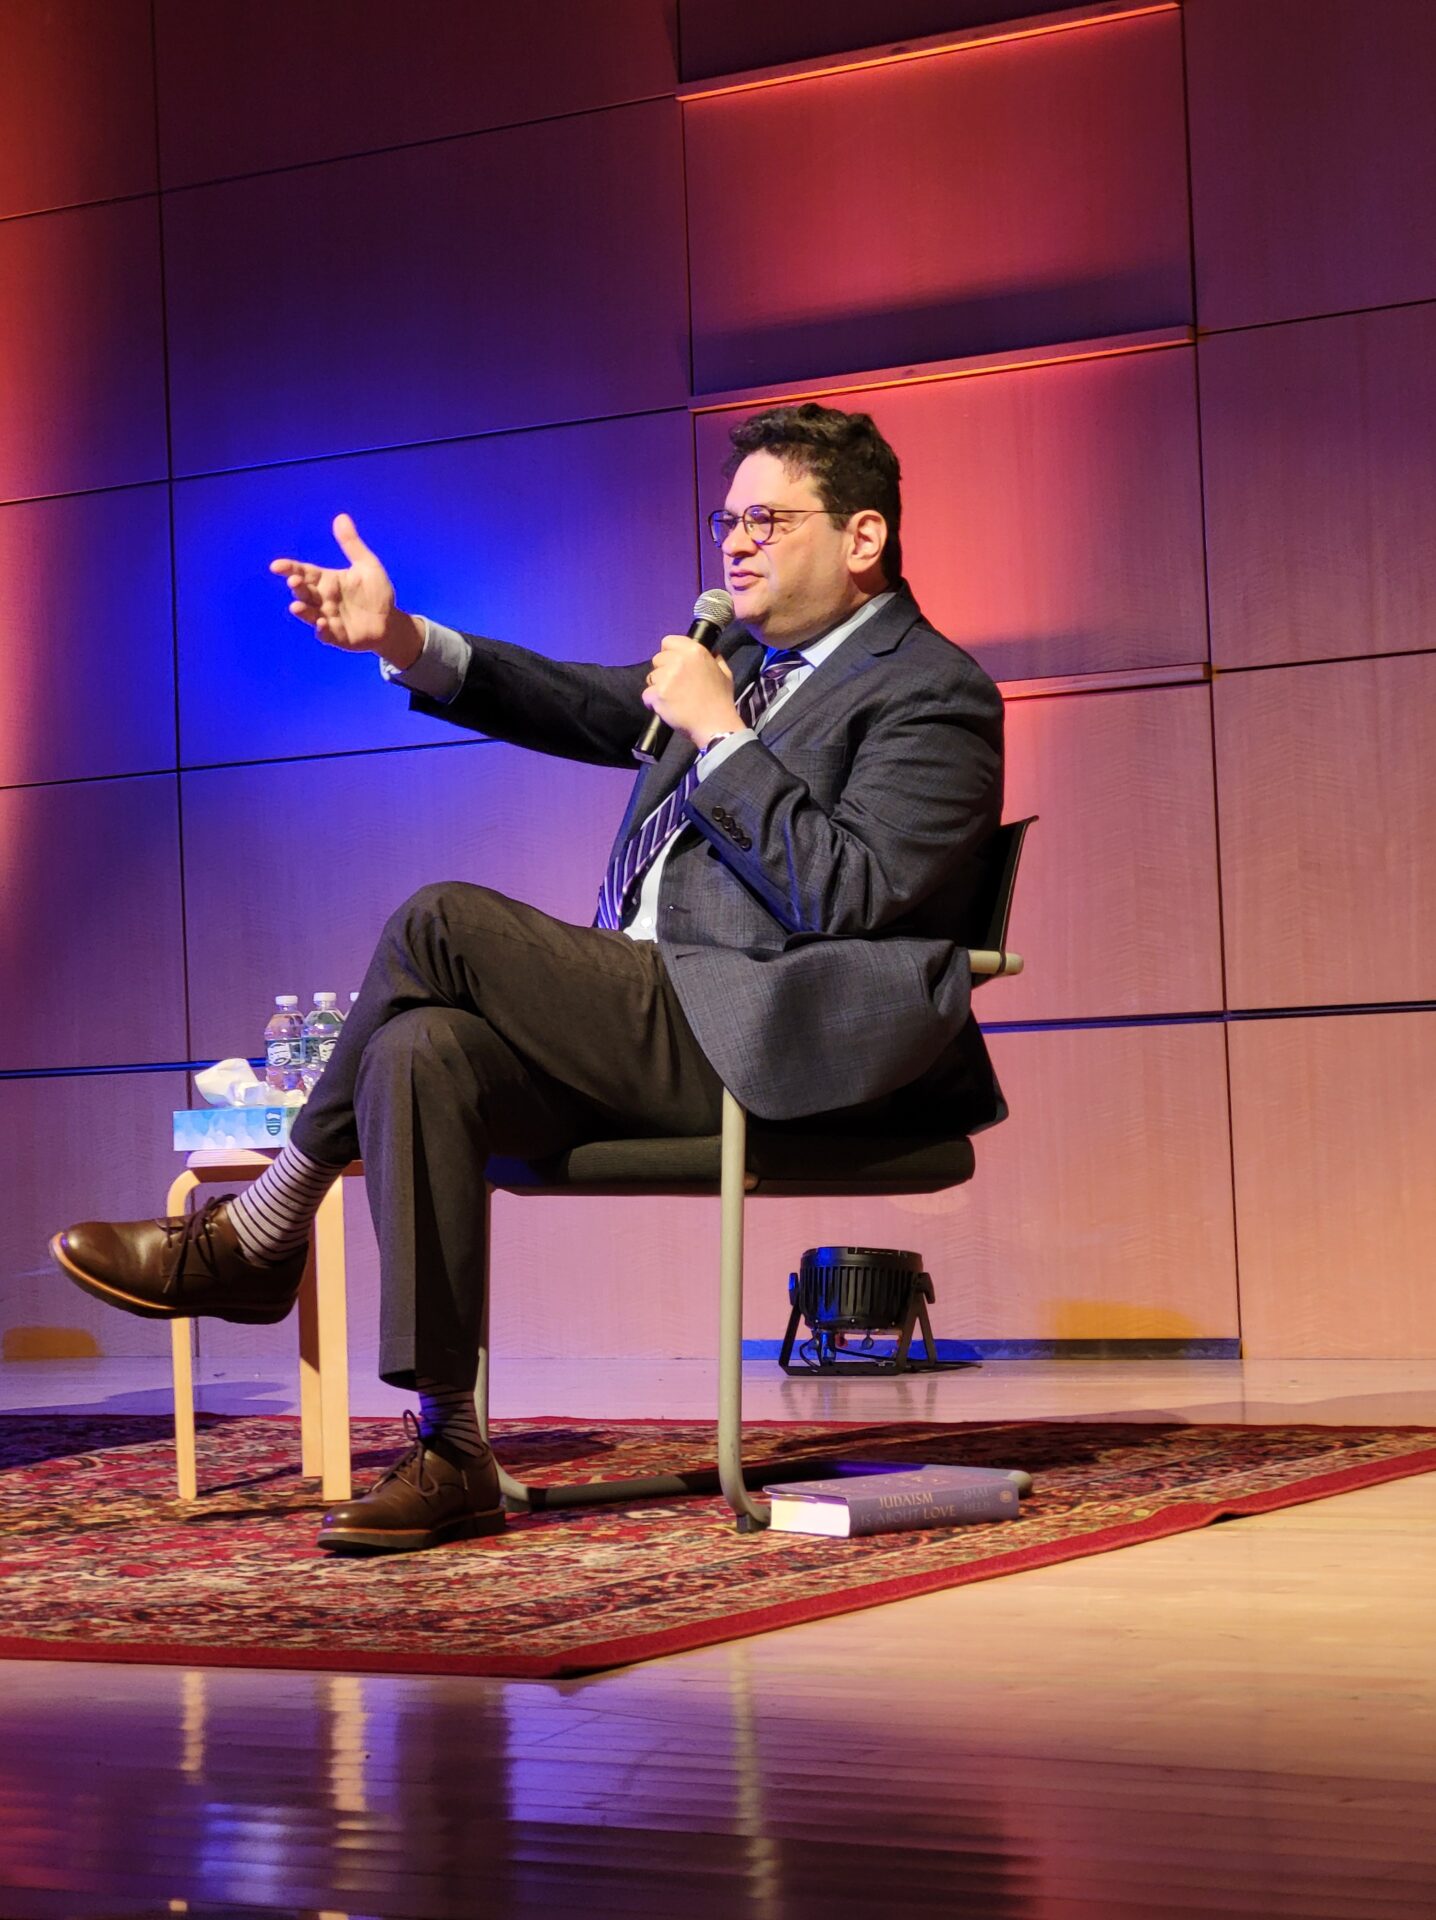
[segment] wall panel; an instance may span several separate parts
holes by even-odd
[[[156,20],[164,179],[167,186],[266,170],[616,104],[672,90],[675,75],[672,0],[545,0],[544,6],[519,10],[441,0],[409,0],[401,9],[388,0],[247,0],[245,7],[220,10],[185,0],[158,0]]]
[[[1179,25],[1173,14],[690,102],[685,110],[692,262],[695,389],[704,392],[1163,326],[1190,319]]]
[[[185,863],[194,1058],[213,1058],[255,1051],[275,993],[332,988],[348,1002],[388,915],[416,888],[431,881],[458,879],[489,885],[566,919],[590,923],[604,864],[630,789],[627,773],[570,765],[502,746],[479,744],[185,774]]]
[[[1436,1239],[1436,1014],[1418,1013],[1239,1023],[1230,1030],[1234,1142],[1244,1349],[1252,1357],[1408,1358],[1436,1355],[1436,1292],[1431,1283],[1431,1248]]]
[[[1209,692],[1198,685],[1009,702],[1006,818],[1041,816],[1027,843],[1012,919],[1011,943],[1027,960],[1028,972],[983,990],[981,1016],[995,1020],[1090,1017],[1213,1010],[1223,1001]]]
[[[186,482],[175,488],[183,755],[188,764],[456,739],[452,726],[411,713],[404,691],[383,685],[375,663],[326,648],[287,613],[288,592],[266,568],[276,554],[330,564],[344,560],[328,529],[335,511],[347,510],[394,578],[401,605],[469,630],[483,631],[562,657],[628,662],[652,652],[664,631],[686,627],[695,589],[691,435],[686,412],[674,412]]]
[[[6,657],[6,699],[0,707],[0,785],[157,770],[175,764],[174,689],[168,494],[163,485],[0,506],[0,577],[5,583],[5,606],[0,625]]]
[[[179,1162],[171,1147],[171,1111],[185,1102],[184,1075],[172,1073],[0,1081],[0,1136],[5,1142],[6,1205],[0,1209],[0,1330],[33,1329],[63,1343],[62,1352],[92,1339],[101,1357],[168,1354],[168,1326],[104,1306],[61,1276],[47,1257],[47,1241],[58,1229],[85,1219],[136,1219],[158,1214]],[[165,1412],[169,1398],[157,1395],[155,1413]],[[96,1141],[95,1151],[81,1152],[77,1142]]]
[[[175,776],[0,790],[0,999],[12,1011],[0,1031],[0,1069],[22,1069],[171,1061],[186,1057]]]
[[[0,223],[0,287],[24,291],[0,304],[0,364],[4,377],[4,405],[0,409],[0,501],[163,478],[167,468],[158,224],[154,201],[129,202]]]
[[[156,184],[151,36],[148,0],[0,0],[0,125],[6,132],[0,147],[0,217],[153,190]]]
[[[868,410],[897,449],[903,472],[905,570],[927,616],[1001,680],[1199,662],[1207,655],[1193,369],[1189,350],[1169,349],[833,397],[832,404]],[[724,498],[720,470],[737,410],[698,417],[699,491],[704,508]],[[721,580],[720,558],[705,539],[705,565],[710,583]]]
[[[855,50],[1049,12],[1052,0],[786,0],[778,8],[762,0],[677,0],[683,80],[689,81],[806,59],[838,51]]]
[[[1431,780],[1431,714],[1436,697],[1436,655],[1424,655],[1223,675],[1214,687],[1223,894],[1229,1004],[1236,1007],[1302,1006],[1436,998],[1436,793]]]
[[[1220,1025],[1193,1025],[993,1035],[992,1054],[1013,1118],[977,1141],[978,1171],[952,1216],[958,1227],[947,1255],[967,1314],[944,1314],[943,1330],[975,1337],[1088,1338],[1231,1338],[1237,1330],[1225,1053]],[[924,1234],[931,1201],[917,1197],[900,1203]],[[999,1018],[994,986],[987,1017]]]
[[[1222,328],[1436,297],[1436,123],[1429,108],[1436,71],[1436,10],[1419,0],[1188,0],[1186,17],[1198,314],[1204,328]]]
[[[1213,657],[1219,665],[1260,665],[1430,647],[1436,626],[1436,353],[1436,304],[1204,338],[1201,344],[1201,406],[1210,564]]]
[[[675,104],[657,102],[167,196],[165,212],[175,464],[186,473],[679,404],[687,392],[686,302],[680,132]]]

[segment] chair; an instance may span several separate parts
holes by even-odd
[[[974,1172],[973,1146],[965,1136],[838,1136],[752,1128],[740,1103],[724,1089],[720,1135],[591,1141],[543,1163],[490,1161],[484,1197],[486,1220],[495,1190],[520,1196],[721,1195],[718,1469],[558,1486],[530,1486],[500,1470],[502,1489],[510,1506],[528,1510],[723,1490],[743,1532],[767,1526],[767,1507],[751,1498],[741,1461],[741,1369],[744,1205],[746,1197],[937,1193],[965,1182]],[[984,891],[972,915],[983,941],[969,952],[974,984],[1022,971],[1023,959],[1005,949],[1011,905],[1029,818],[1001,826],[988,843]],[[487,1321],[490,1276],[484,1273],[485,1318],[475,1399],[482,1430],[488,1432],[489,1345]],[[785,1463],[787,1478],[810,1474],[816,1462]],[[766,1468],[762,1478],[784,1477]]]
[[[528,1485],[499,1470],[502,1489],[511,1507],[532,1510],[723,1490],[743,1532],[767,1525],[767,1508],[749,1496],[741,1458],[741,1371],[744,1204],[746,1197],[911,1194],[943,1191],[969,1180],[976,1164],[966,1136],[835,1136],[751,1127],[740,1103],[725,1088],[720,1135],[592,1141],[542,1163],[491,1160],[484,1185],[486,1227],[494,1191],[523,1196],[721,1196],[718,1469],[556,1486]],[[350,1498],[343,1204],[344,1179],[363,1176],[356,1161],[332,1187],[318,1213],[299,1304],[302,1470],[320,1478],[326,1500]],[[1023,959],[1005,948],[1012,900],[1029,818],[1001,826],[988,843],[983,892],[972,913],[983,940],[969,955],[974,984],[1022,971]],[[193,1499],[197,1491],[192,1356],[192,1320],[171,1322],[179,1497]],[[219,1150],[195,1152],[170,1189],[167,1212],[181,1213],[200,1182],[252,1180],[271,1160],[263,1153]],[[481,1429],[488,1434],[490,1275],[483,1274],[485,1308],[475,1397]],[[802,1477],[818,1465],[809,1459],[762,1470],[762,1478]]]

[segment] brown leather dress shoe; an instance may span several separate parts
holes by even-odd
[[[294,1306],[308,1251],[302,1247],[274,1266],[252,1262],[241,1247],[227,1214],[228,1195],[209,1201],[201,1211],[183,1216],[120,1223],[86,1222],[55,1234],[48,1248],[60,1271],[90,1295],[138,1316],[167,1319],[205,1315],[245,1323],[269,1323],[283,1319]]]
[[[406,1452],[381,1476],[367,1495],[331,1510],[323,1519],[316,1544],[329,1551],[371,1553],[406,1552],[501,1532],[505,1524],[495,1460],[489,1451],[477,1457],[424,1438],[411,1412],[404,1415],[411,1442]]]

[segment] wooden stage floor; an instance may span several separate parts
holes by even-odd
[[[576,1683],[518,1683],[11,1663],[0,1666],[0,1920],[99,1915],[515,1916],[652,1916],[665,1920],[841,1920],[859,1916],[1021,1916],[1023,1920],[1147,1920],[1166,1915],[1428,1920],[1436,1913],[1436,1475],[742,1642]],[[1400,1362],[1012,1363],[914,1382],[787,1382],[770,1361],[750,1365],[746,1402],[753,1415],[946,1418],[1083,1416],[1436,1423],[1436,1360]],[[505,1364],[496,1412],[696,1415],[711,1406],[712,1370],[676,1362],[650,1372],[599,1362]],[[152,1410],[165,1404],[163,1372],[146,1362],[0,1368],[0,1405]],[[251,1410],[287,1404],[281,1382],[214,1380],[206,1404]],[[401,1398],[356,1382],[357,1412],[402,1405]]]

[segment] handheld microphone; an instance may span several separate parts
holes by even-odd
[[[694,605],[692,623],[688,630],[688,637],[696,640],[708,651],[712,652],[723,629],[733,621],[734,605],[731,595],[721,589],[712,589],[701,594]],[[632,749],[633,759],[642,764],[653,764],[662,756],[671,738],[671,728],[654,712],[643,734]]]

